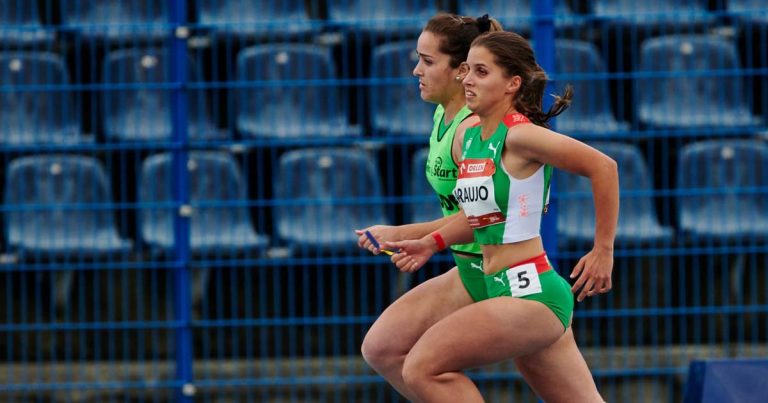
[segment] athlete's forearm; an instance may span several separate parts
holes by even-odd
[[[619,182],[617,166],[615,162],[611,159],[606,159],[604,166],[597,170],[597,174],[591,177],[592,188],[596,215],[594,247],[609,250],[613,250],[619,211]]]
[[[440,250],[452,246],[450,245],[469,243],[474,241],[474,234],[472,229],[469,225],[464,212],[460,212],[449,217],[444,225],[426,235],[422,239],[432,242],[436,250]],[[442,241],[443,245],[439,245]]]
[[[455,214],[450,216],[442,217],[433,221],[417,223],[407,224],[399,226],[399,232],[400,238],[404,240],[421,238],[439,229],[451,221],[457,214]]]

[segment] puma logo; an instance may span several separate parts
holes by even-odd
[[[495,147],[493,144],[494,143],[489,143],[488,148],[489,150],[493,152],[494,156],[495,159],[496,155],[496,154],[498,150],[498,142]]]
[[[504,285],[505,287],[505,284],[502,278],[498,277],[493,277],[494,281],[497,282],[501,283],[503,287]]]
[[[482,265],[474,263],[475,262],[470,262],[470,266],[473,268],[478,270],[482,272],[483,270]]]

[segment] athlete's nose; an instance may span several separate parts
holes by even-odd
[[[412,75],[417,77],[421,77],[421,74],[418,62],[415,67],[414,67],[412,71]]]

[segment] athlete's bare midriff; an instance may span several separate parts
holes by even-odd
[[[514,243],[495,245],[488,244],[480,246],[483,254],[483,267],[486,275],[491,275],[518,262],[521,262],[536,256],[544,252],[543,244],[540,235],[534,238]]]

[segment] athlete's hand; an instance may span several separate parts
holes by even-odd
[[[422,238],[417,240],[408,240],[392,242],[383,242],[381,247],[398,252],[391,256],[391,261],[397,266],[400,271],[407,272],[414,272],[421,268],[431,257],[436,251],[436,247],[432,238],[426,239]]]
[[[396,241],[401,240],[397,226],[381,225],[375,225],[370,227],[359,230],[355,230],[355,233],[359,236],[358,245],[361,249],[366,249],[377,256],[381,251],[375,247],[365,234],[368,230],[374,238],[380,243],[387,241]]]
[[[572,278],[578,277],[572,288],[572,293],[578,293],[577,301],[581,302],[587,297],[591,297],[600,294],[608,293],[612,287],[611,275],[613,267],[613,251],[599,248],[595,248],[581,258],[574,268],[570,276]]]

